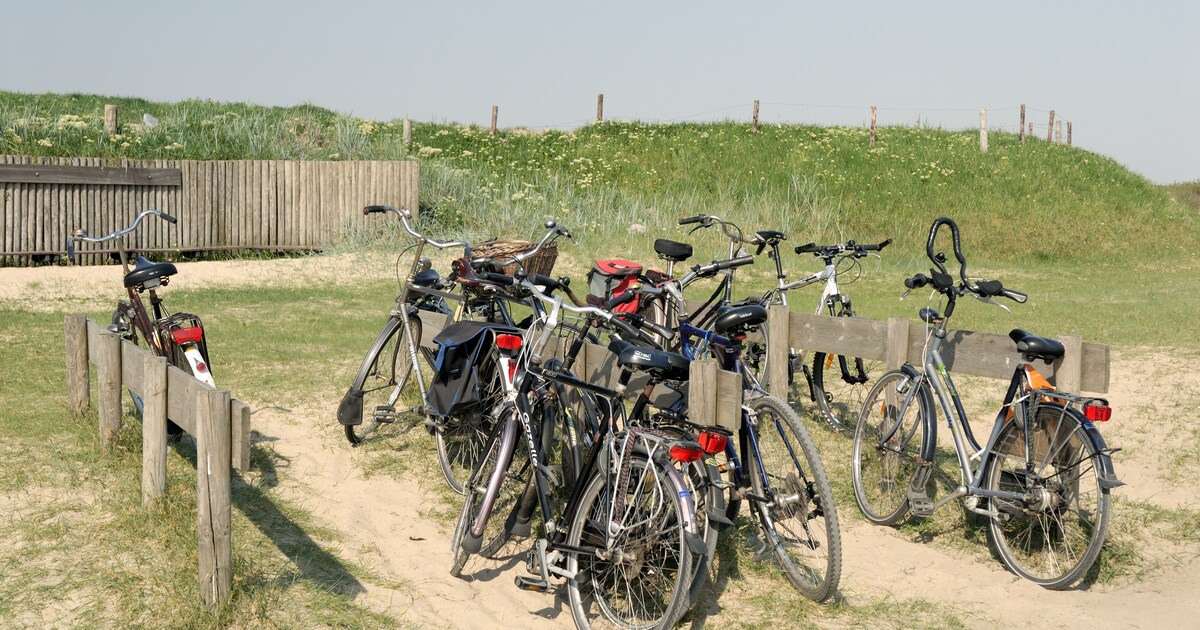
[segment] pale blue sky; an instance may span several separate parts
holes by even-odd
[[[749,119],[754,98],[762,101],[762,121],[864,125],[872,103],[880,107],[880,124],[924,124],[954,128],[976,127],[979,107],[989,107],[989,126],[1014,129],[1022,101],[1044,138],[1048,109],[1073,122],[1075,145],[1110,156],[1159,183],[1200,179],[1200,79],[1200,3],[1180,1],[994,2],[942,1],[809,3],[766,0],[759,2],[354,2],[218,0],[195,2],[4,0],[0,3],[0,89],[25,92],[87,92],[170,101],[193,97],[284,106],[307,102],[357,116],[385,120],[399,118],[489,124],[492,104],[500,106],[500,126],[573,127],[594,119],[597,92],[605,95],[605,118],[653,121]]]

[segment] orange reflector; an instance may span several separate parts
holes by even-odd
[[[832,354],[828,354],[826,360],[825,365],[825,369],[829,369],[832,365],[836,355]]]
[[[715,454],[723,452],[726,448],[727,440],[726,436],[718,433],[705,431],[698,436],[697,440],[704,452],[711,454]]]
[[[696,461],[700,459],[704,453],[703,449],[694,443],[685,443],[672,446],[670,450],[670,457],[677,462],[688,463]]]
[[[200,327],[191,327],[187,328],[182,328],[171,331],[172,336],[177,344],[181,345],[199,342],[203,336],[203,329]]]
[[[501,334],[496,336],[496,345],[500,348],[504,350],[512,351],[520,349],[522,344],[522,339],[519,335]]]
[[[1095,404],[1086,406],[1084,408],[1085,417],[1089,420],[1095,422],[1105,422],[1111,419],[1112,413],[1112,408],[1106,405]]]

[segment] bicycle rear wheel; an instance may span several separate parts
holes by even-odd
[[[988,529],[989,539],[1004,565],[1018,575],[1050,589],[1067,589],[1085,575],[1098,558],[1105,539],[1109,516],[1109,489],[1102,486],[1097,472],[1099,456],[1095,444],[1086,433],[1077,417],[1057,404],[1032,404],[1026,422],[1011,422],[1002,429],[983,475],[983,487],[987,489],[1033,495],[1034,502],[993,498],[987,502],[1000,516],[989,518]],[[1026,424],[1029,428],[1033,452],[1026,456]]]
[[[921,462],[921,449],[924,441],[927,422],[925,407],[919,392],[912,392],[913,397],[907,409],[901,414],[905,394],[908,390],[901,391],[901,386],[912,387],[909,376],[898,370],[883,375],[868,394],[861,410],[854,434],[852,452],[852,474],[855,497],[861,512],[871,522],[882,525],[892,525],[904,518],[910,508],[907,491],[910,481],[917,472]]]
[[[879,361],[829,353],[814,353],[811,369],[812,392],[821,418],[834,429],[848,433],[854,429],[854,421],[871,386],[874,379],[885,371],[883,362]],[[852,310],[847,304],[837,317],[855,317]]]
[[[683,612],[692,575],[692,555],[685,542],[680,503],[664,471],[644,456],[634,454],[628,485],[624,490],[624,509],[614,514],[615,479],[608,470],[598,470],[589,480],[568,534],[568,544],[605,553],[603,558],[587,552],[568,553],[567,570],[576,572],[576,577],[567,581],[570,606],[577,627],[598,627],[643,628],[670,627]]]
[[[477,368],[479,376],[480,400],[468,410],[450,417],[444,418],[434,431],[439,465],[448,484],[456,493],[463,494],[465,481],[484,456],[483,450],[494,419],[492,414],[497,413],[496,407],[504,401],[504,384],[498,360],[494,351],[485,355]]]
[[[509,538],[509,532],[505,527],[506,519],[523,494],[529,482],[531,469],[528,448],[518,425],[504,426],[511,421],[512,408],[506,408],[496,423],[496,434],[485,443],[486,452],[464,485],[464,502],[452,541],[452,551],[455,555],[450,573],[459,578],[469,556],[475,553],[489,558],[502,548]],[[488,517],[480,538],[476,539],[470,535],[469,530],[482,509],[488,485],[498,470],[502,477],[493,501],[489,507]]]
[[[773,549],[786,576],[795,588],[814,601],[825,601],[835,593],[840,580],[841,558],[840,528],[832,489],[816,446],[794,410],[782,400],[772,396],[763,396],[747,403],[756,416],[758,457],[761,462],[761,470],[754,461],[749,463],[754,494],[767,500],[752,499],[766,543]]]

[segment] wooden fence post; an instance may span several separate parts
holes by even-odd
[[[909,333],[909,319],[893,317],[888,319],[887,326],[886,367],[889,370],[899,369],[907,360]]]
[[[405,149],[406,149],[411,145],[412,137],[412,129],[411,120],[407,118],[403,120],[402,127],[402,142]]]
[[[1082,366],[1083,346],[1082,337],[1074,335],[1067,335],[1060,338],[1065,350],[1061,364],[1055,369],[1055,387],[1063,392],[1078,393],[1082,388]]]
[[[596,122],[599,123],[603,122],[603,103],[604,97],[603,93],[599,93],[597,97]]]
[[[497,129],[498,107],[497,105],[493,105],[491,116],[491,124],[490,133],[492,137],[496,136]]]
[[[981,108],[980,113],[980,122],[979,133],[980,151],[986,153],[988,149],[987,113],[985,108]]]
[[[774,395],[786,400],[788,395],[788,362],[790,350],[790,313],[787,306],[779,304],[768,307],[767,334],[767,366],[766,383],[770,392]]]
[[[869,148],[874,148],[876,140],[877,105],[871,105],[870,130]]]
[[[103,332],[98,336],[96,359],[98,379],[98,406],[100,447],[106,450],[112,447],[121,425],[121,406],[122,374],[120,337],[113,333]]]
[[[1055,121],[1055,111],[1050,109],[1049,116],[1049,124],[1047,134],[1047,142],[1053,142],[1053,133]]]
[[[758,131],[759,107],[760,103],[758,99],[755,99],[753,105],[752,128],[753,133]]]
[[[197,514],[199,565],[199,590],[202,603],[214,607],[229,598],[232,582],[231,511],[231,476],[230,393],[225,390],[205,390],[197,393]]]
[[[1068,120],[1067,125],[1067,145],[1072,147],[1072,122]]]
[[[1031,139],[1033,138],[1034,128],[1034,123],[1029,121],[1028,126],[1028,134]]]
[[[118,122],[117,118],[118,114],[117,106],[110,104],[106,104],[104,110],[104,123],[107,134],[111,136],[116,134],[118,130]]]
[[[83,413],[90,405],[90,391],[88,349],[87,320],[85,315],[70,315],[65,318],[66,363],[68,391],[68,407],[71,413],[77,416]]]
[[[142,420],[143,436],[142,454],[143,458],[142,483],[142,502],[144,507],[149,507],[161,501],[165,494],[167,466],[167,432],[166,428],[168,407],[167,384],[167,359],[146,352],[143,359],[143,416]]]
[[[1056,122],[1056,129],[1055,131],[1056,137],[1055,141],[1061,144],[1063,140],[1062,133],[1062,121],[1061,119]]]
[[[718,367],[716,359],[706,359],[691,362],[689,369],[688,406],[689,421],[706,426],[716,425],[718,414]]]
[[[1025,141],[1026,112],[1026,106],[1023,102],[1020,106],[1020,121],[1018,129],[1019,129],[1019,144],[1023,145]]]

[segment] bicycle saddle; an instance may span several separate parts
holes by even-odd
[[[676,353],[643,347],[630,345],[622,350],[618,357],[618,364],[626,368],[649,373],[653,377],[665,380],[684,380],[688,378],[689,372],[689,361],[681,355]]]
[[[770,230],[756,231],[756,234],[764,241],[768,243],[786,240],[786,236],[783,232]]]
[[[761,324],[767,320],[767,309],[759,304],[750,304],[741,306],[726,306],[718,309],[716,319],[713,325],[713,331],[721,336],[744,331],[748,328]]]
[[[134,268],[124,278],[124,287],[129,288],[142,286],[146,289],[152,289],[160,285],[157,280],[177,274],[177,269],[173,263],[165,262],[152,262],[141,256],[137,256]]]
[[[659,256],[664,259],[675,262],[681,262],[686,260],[693,254],[693,249],[690,244],[682,243],[666,239],[656,239],[654,243],[654,249]]]
[[[1008,336],[1014,341],[1019,352],[1035,359],[1041,359],[1049,363],[1063,356],[1065,351],[1064,346],[1059,341],[1036,336],[1021,329],[1013,329]]]
[[[413,284],[417,286],[427,287],[431,287],[436,284],[440,277],[437,271],[433,269],[427,269],[416,274],[413,278]]]

